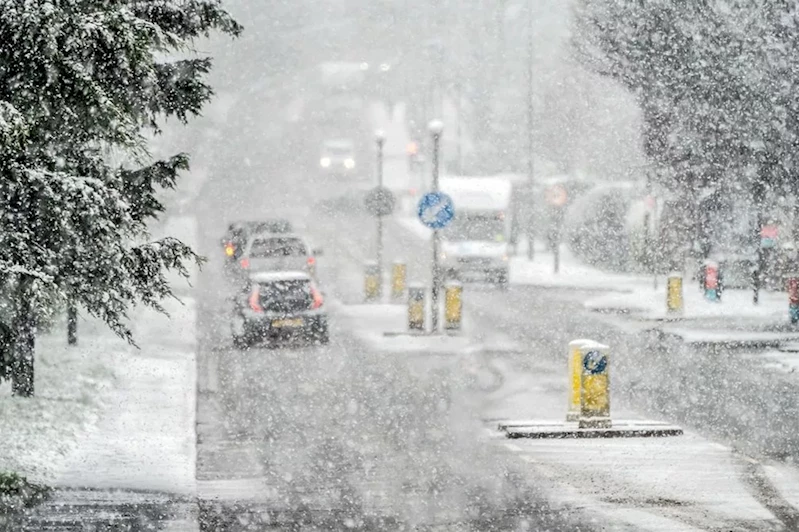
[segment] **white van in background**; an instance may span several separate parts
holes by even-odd
[[[511,253],[510,239],[512,224],[512,184],[510,180],[499,177],[445,177],[440,180],[440,190],[450,196],[453,200],[455,215],[449,226],[441,230],[440,262],[445,278],[469,279],[474,277],[501,284],[507,284],[509,275],[509,260]]]

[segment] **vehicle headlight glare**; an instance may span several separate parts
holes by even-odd
[[[349,158],[344,160],[344,165],[347,169],[351,169],[354,168],[355,164],[355,162],[353,159]]]
[[[330,158],[326,157],[322,157],[320,161],[320,165],[324,168],[326,168],[330,166],[331,165],[331,161]]]

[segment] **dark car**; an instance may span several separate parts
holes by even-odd
[[[271,341],[297,339],[325,345],[329,340],[327,315],[323,295],[316,283],[307,272],[299,271],[285,271],[283,272],[264,272],[252,274],[243,290],[233,298],[233,313],[231,319],[231,332],[234,344],[239,347],[248,347],[259,341]]]
[[[290,221],[278,218],[256,221],[242,221],[231,223],[222,239],[222,243],[228,262],[237,262],[240,258],[249,239],[252,235],[259,233],[272,233],[277,234],[290,233],[293,229]]]
[[[316,257],[322,254],[322,249],[314,249],[301,237],[295,234],[258,233],[249,238],[242,252],[238,262],[240,275],[245,276],[260,272],[283,271],[304,271],[314,277],[316,273]]]

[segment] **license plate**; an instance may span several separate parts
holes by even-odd
[[[303,325],[303,321],[300,317],[295,319],[280,319],[272,321],[272,327],[277,328],[287,328],[300,327]]]

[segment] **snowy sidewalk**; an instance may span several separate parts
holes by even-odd
[[[774,322],[788,320],[788,298],[786,293],[761,291],[759,305],[752,304],[752,290],[725,290],[720,301],[709,301],[703,295],[694,281],[683,286],[683,312],[676,316],[667,313],[665,279],[659,279],[658,288],[638,286],[628,293],[605,294],[591,298],[585,302],[585,307],[590,310],[630,314],[641,319],[657,320],[670,319],[681,319],[690,320],[708,318],[744,318],[767,319]]]

